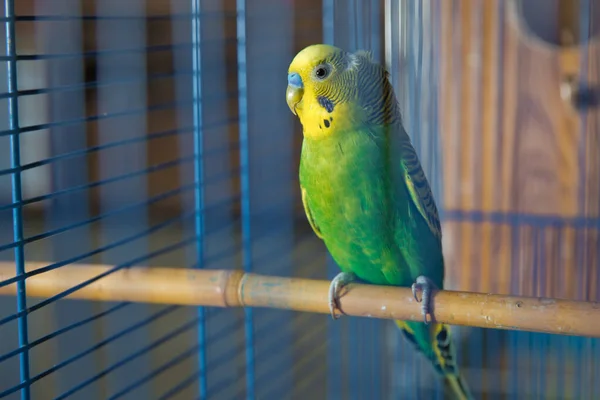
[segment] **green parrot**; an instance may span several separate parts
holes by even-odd
[[[317,44],[306,47],[295,56],[288,69],[287,103],[293,114],[297,115],[303,127],[303,139],[299,172],[302,201],[308,221],[316,235],[323,240],[330,253],[342,271],[330,283],[329,300],[332,317],[337,318],[335,310],[339,308],[339,294],[343,286],[357,279],[375,285],[411,286],[416,301],[421,302],[424,322],[394,321],[406,338],[431,361],[436,371],[444,377],[447,386],[456,399],[472,399],[471,394],[455,363],[455,353],[448,325],[429,322],[431,290],[435,288],[443,289],[444,268],[439,217],[432,193],[417,156],[403,125],[400,110],[386,70],[365,51],[351,53],[330,45]]]

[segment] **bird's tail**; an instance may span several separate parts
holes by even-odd
[[[473,397],[466,382],[462,377],[456,363],[455,349],[450,334],[449,326],[444,324],[432,323],[425,325],[424,323],[398,320],[396,324],[407,339],[415,346],[417,350],[425,355],[432,363],[436,371],[444,378],[447,391],[452,394],[452,398],[458,400],[472,400]]]
[[[468,386],[460,373],[449,375],[445,375],[445,385],[452,397],[457,400],[472,400],[473,398],[468,387]]]

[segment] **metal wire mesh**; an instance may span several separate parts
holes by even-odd
[[[593,151],[597,148],[598,114],[593,108],[571,114],[543,98],[557,98],[557,93],[534,93],[562,76],[545,70],[537,84],[523,89],[540,63],[560,65],[561,56],[535,47],[512,22],[531,13],[519,1],[413,0],[306,0],[124,0],[4,0],[2,7],[5,34],[0,57],[0,165],[0,260],[15,263],[15,275],[0,283],[20,287],[16,298],[0,297],[0,398],[45,399],[129,399],[442,398],[441,384],[426,361],[402,340],[391,323],[349,318],[333,321],[327,316],[258,309],[232,310],[64,300],[71,294],[117,270],[137,265],[183,268],[237,268],[265,274],[331,278],[339,271],[302,216],[297,183],[300,131],[283,98],[286,68],[296,52],[311,43],[331,43],[349,50],[368,49],[389,68],[405,121],[443,216],[448,288],[598,300],[598,220],[599,174]],[[461,366],[476,395],[491,398],[599,398],[598,340],[467,328],[455,329]],[[76,263],[101,263],[115,266],[109,272],[47,299],[26,297],[27,278]],[[515,113],[534,114],[546,108],[561,115],[543,130],[558,130],[554,151],[541,156],[560,161],[542,167],[542,174],[556,174],[541,196],[524,186],[536,183],[535,167],[527,166],[528,147],[543,147],[545,139],[511,119]],[[581,46],[576,69],[582,82],[598,83],[598,50],[592,42]],[[578,1],[578,37],[589,37],[597,25],[592,1]],[[47,267],[27,271],[27,261],[48,261]],[[518,142],[514,135],[534,138]]]
[[[15,3],[8,1],[4,5],[8,47],[3,61],[14,80],[3,92],[3,100],[10,104],[8,126],[3,127],[2,139],[11,141],[12,164],[2,171],[2,177],[12,178],[12,202],[3,201],[4,221],[13,214],[15,240],[3,240],[2,255],[22,269],[26,260],[54,260],[50,266],[23,274],[22,270],[1,285],[24,284],[23,278],[76,262],[102,262],[115,265],[111,272],[136,264],[198,266],[202,250],[193,250],[205,232],[194,224],[204,206],[185,199],[196,199],[200,178],[194,174],[201,148],[189,145],[202,129],[191,117],[199,95],[182,91],[183,84],[189,86],[201,68],[187,63],[194,48],[191,22],[200,20],[200,10],[192,10],[190,2],[174,2],[158,10],[149,2],[50,2]],[[0,397],[21,394],[21,398],[128,398],[151,398],[178,385],[178,393],[205,391],[206,367],[201,363],[206,347],[203,338],[204,316],[201,311],[121,303],[56,302],[90,281],[47,300],[20,302],[17,314],[7,298],[2,301],[2,328],[14,332],[3,334]],[[195,373],[194,385],[179,385],[179,378]],[[227,207],[227,199],[208,205],[207,210]],[[175,62],[178,50],[187,54],[187,60]],[[18,335],[14,329],[15,321],[19,323]]]

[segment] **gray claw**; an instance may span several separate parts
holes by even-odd
[[[432,290],[436,288],[436,285],[430,279],[425,276],[420,275],[422,276],[418,276],[415,282],[411,287],[413,295],[416,301],[422,303],[421,309],[424,319],[424,323],[427,325],[429,322],[427,318],[428,314],[432,316],[431,302]],[[417,295],[417,291],[422,291],[421,299],[419,299]]]
[[[335,320],[341,317],[336,315],[335,311],[336,307],[343,315],[343,311],[341,309],[339,301],[339,293],[342,288],[346,285],[356,280],[356,275],[352,273],[346,272],[341,272],[332,279],[329,290],[329,305],[331,316]]]

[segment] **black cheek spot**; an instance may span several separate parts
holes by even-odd
[[[323,122],[326,128],[329,128],[330,126],[330,121],[328,120],[323,120]]]
[[[322,127],[319,123],[319,128],[322,129]]]
[[[328,120],[333,121],[333,117],[330,116],[330,119]]]
[[[330,113],[333,112],[335,106],[333,102],[329,99],[323,96],[318,96],[317,99],[319,104],[324,108]]]

